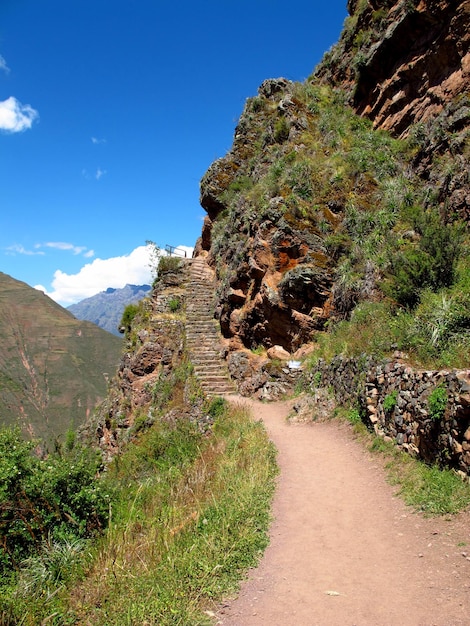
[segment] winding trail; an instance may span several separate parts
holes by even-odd
[[[284,402],[269,404],[240,398],[232,400],[251,405],[255,418],[264,420],[269,436],[277,447],[280,472],[273,508],[274,519],[271,529],[271,541],[258,567],[250,572],[237,598],[226,602],[217,613],[217,625],[230,626],[470,626],[470,513],[465,513],[447,520],[443,518],[424,518],[404,505],[387,483],[380,457],[371,455],[355,438],[349,425],[332,421],[307,424],[290,424],[285,421],[292,403]]]

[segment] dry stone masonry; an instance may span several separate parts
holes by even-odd
[[[428,462],[454,468],[464,477],[470,477],[470,370],[434,371],[415,369],[398,359],[379,362],[367,357],[349,358],[337,356],[328,364],[320,360],[309,376],[311,388],[320,386],[332,389],[338,402],[360,407],[365,422],[377,435],[395,443],[399,448]]]

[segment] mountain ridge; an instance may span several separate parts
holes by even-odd
[[[89,321],[115,335],[119,336],[119,326],[124,309],[128,304],[132,304],[137,302],[148,295],[151,289],[151,285],[134,285],[128,284],[121,288],[110,288],[67,307],[67,310],[73,314],[77,319]]]

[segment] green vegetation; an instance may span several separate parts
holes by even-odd
[[[470,506],[470,486],[451,470],[441,469],[436,466],[429,466],[408,456],[404,453],[393,453],[389,450],[388,454],[391,458],[387,464],[390,483],[399,487],[398,493],[408,505],[428,515],[440,515],[457,513]]]
[[[397,349],[407,354],[409,361],[425,367],[454,367],[459,368],[470,360],[470,318],[468,304],[470,300],[470,292],[464,283],[469,281],[462,275],[462,280],[457,280],[451,288],[434,293],[430,290],[424,290],[421,294],[421,301],[413,311],[397,308],[387,300],[379,302],[360,302],[352,312],[349,320],[343,320],[329,325],[328,332],[317,334],[317,340],[319,348],[314,357],[314,363],[320,358],[330,360],[334,355],[357,356],[365,352],[380,357],[389,356]]]
[[[89,537],[101,529],[107,520],[109,494],[93,479],[100,464],[99,456],[69,442],[69,449],[50,455],[44,460],[30,453],[35,444],[23,440],[19,429],[6,428],[0,431],[0,574],[3,575],[37,550],[44,543],[56,539],[66,538],[71,534],[73,538]]]
[[[206,411],[213,421],[210,435],[202,433],[197,424],[181,418],[174,423],[159,421],[139,435],[111,465],[103,478],[95,478],[96,461],[74,446],[69,456],[50,457],[42,461],[31,455],[31,445],[21,442],[18,433],[10,431],[2,435],[0,468],[2,479],[1,501],[3,544],[0,613],[2,624],[39,624],[50,615],[52,624],[86,622],[90,624],[208,624],[204,610],[224,594],[235,588],[242,572],[255,564],[267,543],[267,529],[276,468],[274,449],[260,424],[252,422],[245,410],[231,410],[224,399],[216,398],[206,404]],[[91,539],[98,531],[103,533],[100,538]]]
[[[140,308],[138,304],[131,303],[125,307],[120,324],[120,326],[126,334],[130,333],[132,327],[132,323]]]
[[[448,396],[447,391],[443,386],[437,386],[431,393],[428,399],[429,412],[431,419],[436,421],[440,420],[444,416],[448,400]]]
[[[172,297],[168,302],[168,306],[171,312],[175,313],[179,311],[181,307],[181,300],[176,297]]]
[[[383,407],[384,411],[388,413],[392,412],[395,408],[397,403],[398,392],[396,390],[391,393],[385,396],[383,403]]]
[[[416,246],[404,245],[390,256],[390,278],[385,290],[400,304],[406,307],[414,307],[420,300],[420,296],[423,289],[428,288],[435,293],[442,288],[450,287],[455,281],[457,263],[463,251],[462,246],[464,232],[461,225],[443,223],[437,213],[421,212],[415,209],[411,219],[414,231],[420,237]]]
[[[21,617],[31,601],[42,601],[75,576],[80,569],[79,558],[83,560],[85,543],[103,531],[107,524],[112,491],[102,482],[95,478],[101,462],[98,454],[75,444],[70,434],[67,439],[67,446],[44,459],[40,459],[32,453],[35,443],[23,441],[20,430],[4,428],[0,433],[0,618],[2,624],[18,623],[15,617]]]
[[[359,409],[352,408],[354,409],[350,409],[347,413],[347,418],[350,423],[354,425],[360,424],[363,422],[362,421]]]
[[[180,258],[171,256],[163,256],[159,259],[157,280],[158,282],[158,277],[168,273],[177,272],[181,266],[183,262]]]

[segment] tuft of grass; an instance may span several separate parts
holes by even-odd
[[[455,514],[467,508],[470,504],[470,485],[462,480],[455,472],[449,469],[441,469],[435,465],[429,466],[399,450],[392,444],[378,437],[373,438],[369,433],[369,450],[382,455],[385,461],[385,466],[390,484],[398,487],[398,495],[403,498],[406,504],[423,513],[430,516]]]
[[[432,420],[439,421],[444,415],[448,400],[448,396],[447,391],[444,386],[438,386],[433,390],[428,399],[429,412]]]
[[[435,466],[428,466],[410,458],[411,463],[407,464],[404,459],[400,459],[400,464],[394,463],[388,466],[391,484],[399,485],[399,493],[407,504],[427,515],[435,515],[454,514],[470,506],[470,487],[454,471],[446,469],[442,470]]]

